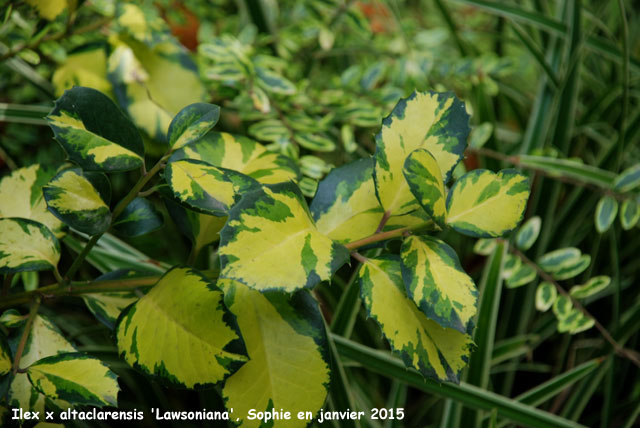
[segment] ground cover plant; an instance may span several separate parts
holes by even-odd
[[[639,352],[640,296],[636,285],[640,178],[637,145],[639,125],[636,11],[631,2],[557,2],[425,1],[183,2],[31,1],[4,4],[0,29],[0,168],[0,418],[5,425],[114,426],[124,419],[141,426],[475,426],[634,426],[640,414]]]

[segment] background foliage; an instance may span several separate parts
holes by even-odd
[[[531,426],[633,426],[640,412],[639,358],[640,298],[636,281],[638,274],[638,141],[640,137],[638,11],[634,2],[566,1],[497,2],[480,0],[369,1],[145,1],[138,6],[114,1],[32,1],[3,3],[0,30],[0,164],[5,178],[14,169],[39,163],[51,171],[33,171],[45,185],[66,158],[43,119],[63,91],[75,85],[93,87],[109,95],[141,131],[146,154],[155,162],[165,151],[169,122],[187,103],[206,102],[221,106],[216,131],[249,136],[287,159],[287,168],[301,170],[299,185],[308,198],[332,168],[372,154],[382,118],[414,90],[453,90],[466,104],[473,128],[463,163],[452,174],[458,179],[466,170],[516,168],[528,175],[533,187],[522,228],[503,241],[477,240],[447,231],[438,236],[454,247],[465,270],[479,286],[479,309],[474,336],[476,347],[459,386],[428,383],[393,358],[371,351],[389,347],[358,300],[355,270],[346,266],[313,291],[332,332],[333,359],[343,376],[333,383],[327,407],[340,408],[349,402],[357,409],[405,407],[404,421],[365,421],[366,426],[437,426],[504,425],[509,420]],[[220,228],[209,219],[164,200],[161,189],[149,198],[165,226],[141,237],[123,227],[118,236],[106,235],[91,252],[77,276],[86,280],[121,268],[163,273],[171,265],[187,263],[203,270],[216,269],[214,239],[206,231]],[[120,359],[107,325],[115,320],[101,312],[98,301],[89,296],[46,299],[35,322],[45,325],[49,315],[61,331],[64,346],[101,358],[120,378],[119,408],[222,409],[222,395],[214,390],[178,391],[144,376]],[[7,275],[1,300],[10,306],[10,296],[57,282],[51,273]],[[84,234],[71,231],[63,240],[60,269],[65,272],[87,240]],[[119,201],[137,180],[133,171],[111,174],[111,200]],[[3,333],[28,316],[28,304],[0,316]],[[0,199],[0,216],[8,217],[6,202]],[[47,224],[55,235],[61,224]],[[533,407],[561,416],[557,419]]]

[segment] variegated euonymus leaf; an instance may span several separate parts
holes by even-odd
[[[475,242],[473,249],[474,253],[481,255],[488,255],[492,254],[496,247],[497,243],[495,239],[481,238]]]
[[[403,242],[401,251],[402,265],[402,275],[408,296],[429,319],[435,321],[443,327],[455,329],[463,333],[471,333],[474,327],[473,318],[476,312],[477,292],[474,282],[462,269],[458,257],[453,249],[441,240],[427,236],[411,236]]]
[[[144,148],[142,140],[135,126],[130,121],[107,96],[94,89],[83,87],[75,87],[67,91],[57,100],[54,108],[47,118],[57,140],[62,146],[70,159],[86,170],[94,170],[114,172],[134,169],[143,166]]]
[[[549,252],[540,257],[538,263],[541,268],[552,275],[556,280],[562,280],[571,278],[581,273],[589,266],[591,259],[590,255],[582,254],[578,248],[572,247],[568,247]]]
[[[297,186],[292,183],[280,183],[244,195],[240,202],[235,205],[229,214],[229,219],[221,232],[221,241],[219,249],[221,268],[221,277],[236,280],[258,290],[275,290],[292,291],[305,287],[312,287],[321,281],[329,279],[337,269],[349,259],[349,252],[345,247],[331,240],[318,231],[312,219],[303,196]]]
[[[135,302],[139,298],[134,291],[121,291],[119,292],[113,292],[91,293],[83,294],[82,297],[87,307],[94,315],[97,319],[109,328],[113,329],[121,312],[128,306]],[[125,269],[120,269],[100,276],[94,281],[107,281],[123,279],[129,279],[144,275],[146,273],[137,271]]]
[[[621,205],[619,216],[621,225],[623,230],[629,230],[637,224],[640,219],[640,205],[638,199],[625,199]]]
[[[536,291],[536,296],[535,301],[536,309],[543,312],[548,310],[554,303],[557,297],[557,291],[554,285],[548,281],[544,281],[539,284]]]
[[[0,334],[0,377],[1,377],[10,372],[12,367],[12,359],[10,349],[4,335]]]
[[[30,333],[27,339],[25,348],[20,360],[20,368],[26,368],[43,358],[63,353],[76,352],[74,346],[64,338],[54,324],[46,316],[36,315],[33,322]],[[43,412],[45,404],[45,396],[38,391],[30,382],[26,373],[17,373],[10,385],[8,404],[13,407],[20,407],[24,410],[38,411]],[[53,400],[59,407],[66,408],[71,406],[61,400]],[[18,335],[16,341],[20,336]]]
[[[109,228],[111,221],[111,214],[108,206],[90,180],[84,176],[80,168],[70,168],[60,172],[47,183],[42,189],[49,210],[57,217],[73,228],[90,235],[94,235],[105,232]]]
[[[438,224],[443,225],[447,214],[445,200],[446,196],[445,191],[444,184],[438,163],[428,150],[424,149],[417,149],[409,154],[404,164],[404,175],[411,191],[420,205]]]
[[[255,180],[245,175],[232,170],[215,167],[202,161],[187,159],[168,163],[165,170],[165,178],[173,192],[174,196],[192,208],[205,213],[218,216],[226,216],[233,205],[244,193],[260,186]]]
[[[534,216],[527,220],[521,227],[516,235],[516,244],[519,249],[524,251],[529,249],[533,246],[539,235],[541,226],[541,218],[538,216]]]
[[[243,419],[250,409],[266,411],[283,408],[295,415],[300,411],[310,411],[315,414],[322,407],[327,395],[330,378],[329,363],[324,325],[317,303],[306,291],[300,291],[292,294],[276,291],[261,293],[235,281],[222,279],[218,283],[225,293],[225,301],[231,312],[235,314],[247,348],[249,361],[234,374],[226,380],[222,393],[225,399],[227,408],[231,408],[243,418],[240,427],[261,427],[261,420]],[[274,427],[305,427],[309,421],[294,419],[275,421]]]
[[[76,405],[87,405],[100,407],[107,406],[117,406],[117,395],[119,388],[116,375],[100,360],[81,353],[64,353],[41,359],[28,367],[27,374],[33,386],[48,399],[69,401]]]
[[[167,272],[147,294],[123,312],[116,327],[116,335],[119,352],[129,364],[148,374],[156,376],[171,384],[187,388],[209,387],[221,381],[234,372],[246,361],[245,350],[234,318],[224,306],[222,292],[203,275],[189,268],[177,267]]]
[[[497,173],[486,170],[473,170],[457,180],[448,193],[447,202],[447,224],[457,231],[468,236],[489,238],[502,236],[516,228],[522,218],[530,192],[527,177],[514,170],[503,170]]]
[[[63,229],[64,224],[48,210],[41,189],[55,174],[54,170],[36,164],[28,167],[21,168],[14,171],[9,175],[4,177],[0,181],[0,217],[18,217],[33,220],[41,223],[48,227],[59,239],[64,235]]]
[[[294,161],[289,157],[266,150],[264,146],[248,138],[227,133],[209,132],[199,140],[175,151],[170,158],[170,162],[182,159],[191,159],[200,160],[217,167],[238,171],[264,184],[272,184],[290,181],[297,181],[300,174]]]
[[[369,316],[376,320],[392,348],[402,359],[407,366],[419,370],[424,376],[433,377],[441,381],[459,382],[459,377],[462,369],[467,364],[472,342],[471,336],[451,328],[443,327],[423,314],[405,292],[402,279],[400,258],[392,254],[369,259],[362,266],[359,273],[362,298]]]
[[[127,205],[121,214],[114,220],[113,225],[115,231],[119,234],[126,237],[134,237],[143,235],[159,229],[163,225],[164,221],[162,215],[149,200],[137,197]]]
[[[25,322],[26,316],[22,316],[17,310],[13,309],[9,309],[5,311],[0,315],[0,323],[7,328],[13,328],[18,327],[21,323]]]
[[[604,233],[610,228],[614,221],[618,211],[618,201],[613,197],[608,195],[601,198],[596,206],[595,217],[595,226],[598,233]]]
[[[615,179],[613,185],[614,189],[619,192],[628,192],[636,189],[640,184],[640,164],[636,164],[621,172]]]
[[[592,327],[595,323],[594,319],[588,317],[581,311],[575,308],[568,297],[561,295],[556,298],[556,299],[553,305],[553,311],[558,321],[557,330],[561,333],[568,332],[571,334],[575,334],[586,330]]]
[[[608,287],[611,283],[611,279],[609,276],[601,275],[589,279],[585,284],[573,286],[570,290],[570,295],[575,298],[582,299],[592,296],[597,294]]]
[[[502,278],[507,279],[511,277],[519,270],[522,265],[522,261],[520,257],[512,254],[507,254],[506,258],[503,265],[501,274]]]
[[[376,135],[375,170],[374,175],[377,194],[384,210],[397,215],[410,212],[420,207],[409,190],[403,172],[406,158],[413,151],[420,148],[427,149],[436,160],[444,181],[448,181],[455,166],[462,157],[470,129],[468,124],[469,118],[464,105],[452,92],[438,93],[430,92],[414,92],[410,97],[400,100],[390,115],[383,120],[381,131]]]
[[[332,170],[320,183],[315,196],[310,205],[310,209],[319,231],[332,239],[342,243],[356,240],[375,234],[384,212],[375,194],[375,187],[373,177],[373,158],[363,158]],[[430,220],[423,210],[417,210],[409,214],[398,216],[391,216],[383,227],[384,231],[406,226],[418,225]]]
[[[507,279],[505,284],[507,288],[516,288],[530,283],[536,279],[537,273],[535,269],[531,265],[521,263],[510,275]]]
[[[212,129],[216,124],[219,118],[220,112],[219,106],[205,103],[194,103],[182,109],[173,119],[169,127],[168,134],[170,146],[175,150],[180,148],[199,139]]]
[[[30,220],[19,218],[0,218],[0,273],[4,274],[25,271],[33,271],[55,269],[60,258],[60,245],[58,240],[46,226],[40,223]]]

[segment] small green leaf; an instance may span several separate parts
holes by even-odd
[[[629,230],[637,224],[640,219],[640,205],[637,199],[626,199],[622,203],[619,215],[621,225],[623,230]]]
[[[0,218],[0,274],[4,274],[17,272],[55,269],[60,258],[60,245],[57,239],[47,227],[40,223],[30,220],[18,218]]]
[[[281,183],[248,193],[231,209],[227,223],[221,232],[221,241],[219,249],[221,268],[221,277],[239,281],[252,288],[263,290],[277,289],[287,291],[292,291],[304,287],[313,287],[322,280],[328,280],[338,268],[348,260],[350,254],[346,248],[328,238],[318,231],[312,219],[303,196],[297,186],[292,183]]]
[[[473,248],[473,252],[477,254],[486,256],[492,254],[496,247],[496,240],[487,238],[481,238],[476,241]]]
[[[554,303],[556,299],[557,295],[557,291],[554,285],[550,282],[544,281],[539,284],[536,290],[536,296],[535,301],[536,309],[543,312],[547,311]]]
[[[199,139],[203,136],[215,126],[219,118],[220,112],[220,107],[214,104],[200,103],[194,103],[183,108],[173,119],[170,124],[168,132],[169,143],[173,151]]]
[[[94,185],[83,175],[81,168],[71,168],[62,171],[52,178],[47,185],[43,186],[43,194],[50,211],[57,217],[73,228],[90,235],[102,233],[108,229],[111,223],[111,214],[109,208]]]
[[[173,192],[174,196],[192,208],[205,213],[218,216],[226,216],[230,209],[243,194],[250,189],[260,185],[251,178],[238,172],[212,166],[204,162],[190,159],[185,159],[168,163],[165,169],[165,178]]]
[[[503,279],[509,279],[517,271],[518,271],[522,264],[520,257],[512,254],[508,254],[503,265],[502,274]]]
[[[618,208],[618,203],[616,199],[611,196],[604,196],[598,202],[595,213],[595,226],[597,231],[601,234],[607,231],[613,223],[617,214]]]
[[[417,369],[423,376],[435,378],[440,381],[458,382],[462,370],[468,361],[472,340],[469,335],[450,328],[445,328],[426,317],[406,295],[401,275],[401,263],[399,257],[390,255],[369,259],[363,263],[359,274],[362,298],[369,316],[379,324],[393,351],[401,357],[405,365]]]
[[[403,172],[411,191],[420,205],[425,211],[429,215],[440,225],[444,225],[447,212],[445,201],[445,192],[443,178],[436,160],[427,149],[417,149],[409,154],[405,161]]]
[[[537,273],[534,268],[527,264],[523,264],[515,270],[511,276],[507,279],[506,284],[506,288],[516,288],[530,283],[536,279]]]
[[[572,247],[567,247],[565,248],[558,249],[545,254],[538,259],[538,265],[545,271],[549,273],[553,273],[564,269],[568,266],[573,265],[581,257],[581,252],[578,248]]]
[[[260,66],[255,66],[256,78],[256,82],[260,87],[269,92],[281,95],[294,95],[297,89],[293,83],[276,72]]]
[[[640,184],[640,164],[636,164],[621,172],[615,179],[613,184],[614,190],[618,191],[623,193],[632,191],[637,188]]]
[[[236,316],[245,341],[250,360],[226,380],[222,393],[227,408],[233,408],[241,420],[241,427],[261,427],[261,420],[248,420],[247,415],[250,409],[287,409],[292,415],[302,411],[310,411],[314,414],[322,408],[326,398],[330,381],[330,369],[324,325],[318,304],[309,293],[302,291],[291,294],[273,291],[261,293],[235,281],[222,280],[217,283],[225,291],[225,303]],[[305,428],[309,421],[293,419],[284,426]],[[274,426],[279,427],[281,421],[276,421]]]
[[[115,220],[113,224],[115,231],[122,236],[127,237],[135,237],[147,234],[158,229],[163,226],[164,221],[162,215],[151,202],[146,199],[137,197],[132,202],[127,205],[123,211]]]
[[[327,172],[328,172],[332,169],[331,165],[326,163],[323,159],[310,155],[300,157],[300,164],[301,172],[305,175],[313,179],[319,180],[323,178]]]
[[[291,135],[289,130],[280,120],[272,119],[265,120],[252,124],[248,129],[249,134],[259,140],[276,142],[282,139],[288,139]]]
[[[186,388],[201,388],[213,386],[235,372],[246,360],[245,353],[235,321],[223,304],[223,293],[205,277],[190,268],[176,267],[167,272],[147,294],[123,312],[116,327],[118,351],[128,363],[146,373],[157,377],[171,384]]]
[[[21,315],[17,310],[13,309],[9,309],[5,311],[0,316],[0,323],[7,328],[14,328],[18,326],[25,321],[26,317]]]
[[[54,133],[56,139],[62,146],[71,160],[78,164],[85,170],[96,170],[113,172],[130,170],[142,166],[144,155],[144,146],[141,138],[136,128],[107,96],[94,89],[83,87],[75,87],[66,91],[56,102],[55,107],[47,117],[48,122]]]
[[[420,148],[427,149],[436,160],[444,182],[448,181],[455,166],[462,157],[470,129],[468,124],[469,118],[464,105],[453,93],[415,92],[407,98],[400,100],[390,115],[383,120],[381,131],[376,135],[375,170],[374,176],[377,194],[384,210],[397,215],[404,214],[419,208],[409,189],[403,173],[406,158],[413,151]]]
[[[0,180],[0,217],[18,217],[36,221],[45,225],[60,239],[63,235],[64,224],[49,211],[43,196],[41,187],[49,181],[55,174],[54,170],[36,164],[28,167],[21,168],[14,171]]]
[[[8,344],[4,336],[0,333],[0,377],[1,377],[10,372],[12,367],[12,361],[11,352]]]
[[[522,218],[530,192],[527,177],[514,170],[503,170],[496,174],[487,170],[473,170],[458,179],[449,192],[447,199],[447,224],[460,233],[475,237],[498,237],[503,236],[515,229]]]
[[[494,129],[492,122],[485,122],[480,125],[473,128],[470,135],[469,139],[470,141],[469,146],[473,148],[482,148],[489,139],[493,133]]]
[[[520,228],[516,235],[516,244],[519,249],[525,251],[529,249],[533,246],[537,239],[539,235],[541,227],[541,218],[538,216],[534,216],[527,220]]]
[[[597,294],[608,287],[611,282],[611,277],[603,275],[601,276],[597,276],[589,279],[585,284],[573,286],[570,290],[570,295],[575,298],[579,299],[583,299]]]
[[[584,331],[592,327],[595,323],[594,319],[586,317],[582,312],[573,307],[571,300],[565,296],[558,296],[553,305],[553,311],[558,321],[557,330],[561,333],[569,332],[571,334],[575,334],[579,332]]]
[[[335,150],[336,146],[335,142],[330,139],[326,136],[322,134],[312,134],[308,133],[302,134],[297,132],[294,137],[295,141],[303,147],[307,149],[312,151],[325,152],[330,152]]]
[[[565,280],[576,276],[581,273],[587,269],[591,261],[591,255],[584,254],[577,259],[570,263],[565,264],[562,268],[555,271],[552,274],[553,277],[558,280]]]
[[[50,399],[67,401],[75,405],[84,405],[101,407],[106,406],[117,406],[117,396],[119,388],[115,374],[100,360],[81,353],[65,353],[44,358],[31,365],[27,370],[27,374],[33,386],[40,392]]]
[[[477,298],[477,292],[474,282],[463,270],[457,255],[453,249],[442,241],[426,236],[411,236],[403,242],[401,253],[402,263],[402,276],[408,295],[429,319],[435,321],[443,327],[457,330],[463,333],[473,331],[473,319],[476,312]]]

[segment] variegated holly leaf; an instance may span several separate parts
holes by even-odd
[[[4,335],[0,334],[0,377],[1,377],[10,372],[12,367],[12,361],[11,352],[8,344]]]
[[[524,251],[530,249],[533,245],[537,239],[539,235],[541,226],[541,218],[538,216],[534,216],[529,219],[521,226],[516,235],[516,244],[519,249]]]
[[[418,309],[414,302],[406,296],[401,275],[401,263],[398,256],[389,255],[368,259],[362,266],[359,273],[362,298],[368,313],[379,324],[393,351],[401,357],[407,367],[415,368],[425,376],[434,378],[440,381],[459,382],[460,373],[468,361],[472,341],[471,336],[451,328],[445,328],[429,318]]]
[[[175,197],[193,209],[209,214],[219,216],[226,216],[231,208],[243,194],[260,187],[259,183],[250,177],[236,171],[219,168],[198,160],[186,159],[168,163],[165,169],[165,178]]]
[[[97,319],[110,329],[114,328],[120,315],[124,309],[139,299],[135,291],[122,291],[120,292],[111,292],[91,293],[83,294],[82,297],[87,307]],[[125,278],[130,279],[146,275],[146,273],[138,271],[126,269],[120,269],[100,276],[94,281],[110,281],[123,279]]]
[[[611,282],[611,278],[608,276],[603,275],[590,278],[585,284],[573,286],[570,290],[570,295],[575,298],[582,299],[595,295],[604,290],[609,286]]]
[[[143,166],[144,156],[144,146],[141,138],[135,126],[131,122],[108,97],[97,90],[85,87],[75,87],[67,91],[56,101],[54,109],[47,117],[48,122],[54,133],[56,139],[62,146],[70,159],[86,170],[94,170],[114,172],[131,170]]]
[[[595,225],[597,232],[601,234],[607,231],[613,223],[618,212],[618,203],[616,199],[608,195],[601,198],[596,206],[595,217]]]
[[[367,237],[375,233],[382,219],[384,212],[375,194],[375,187],[372,175],[373,171],[373,158],[363,158],[332,170],[320,183],[315,196],[310,205],[310,209],[319,231],[334,240],[343,243]],[[412,213],[400,216],[391,216],[388,220],[383,229],[385,231],[407,226],[417,226],[430,220],[423,210],[417,210]]]
[[[443,327],[455,329],[463,333],[471,333],[474,327],[473,318],[476,312],[477,298],[477,292],[474,282],[463,270],[455,250],[442,241],[428,236],[411,236],[403,242],[401,251],[402,267],[402,276],[408,296],[429,319],[435,321]]]
[[[121,314],[116,327],[116,334],[119,353],[131,365],[170,384],[186,388],[198,388],[211,387],[236,371],[246,360],[246,353],[234,318],[224,306],[222,292],[203,275],[189,268],[177,267],[167,272],[147,294]]]
[[[46,357],[53,356],[58,354],[77,351],[73,345],[63,337],[58,329],[46,316],[36,315],[32,324],[20,362],[20,368],[26,368]],[[11,407],[19,407],[26,411],[35,411],[44,412],[45,402],[45,396],[32,386],[26,373],[18,372],[10,383],[8,402]],[[61,407],[70,407],[59,400],[53,400]],[[20,336],[16,335],[16,346]]]
[[[85,405],[101,407],[106,406],[117,406],[117,396],[119,389],[116,375],[100,360],[81,353],[63,353],[38,360],[27,369],[27,374],[33,386],[41,393],[50,399],[67,401],[75,405]]]
[[[527,177],[514,170],[503,170],[496,174],[487,170],[473,170],[459,178],[450,190],[447,199],[447,224],[457,231],[468,236],[489,238],[503,236],[516,228],[522,218],[530,192]]]
[[[237,171],[249,176],[264,184],[272,184],[289,181],[297,181],[300,174],[297,166],[291,158],[280,154],[268,151],[260,144],[248,138],[227,133],[209,132],[199,140],[174,152],[168,162],[184,159],[191,159],[200,160],[214,166]]]
[[[625,199],[621,205],[619,216],[621,225],[623,230],[629,230],[637,224],[640,219],[640,205],[638,199]]]
[[[105,232],[111,224],[111,214],[108,206],[90,180],[84,176],[80,168],[70,168],[60,172],[54,177],[42,189],[49,210],[57,217],[73,228],[82,232],[93,235]]]
[[[215,126],[219,118],[220,112],[219,106],[213,104],[201,103],[195,103],[183,108],[173,119],[168,129],[169,143],[173,150],[178,149],[201,138]]]
[[[420,148],[427,149],[436,160],[444,181],[448,181],[454,168],[462,157],[470,129],[468,124],[469,118],[464,105],[453,93],[415,92],[410,97],[400,100],[390,115],[383,120],[381,130],[376,136],[377,149],[374,156],[375,164],[375,183],[378,197],[385,211],[398,215],[410,212],[420,207],[409,190],[403,172],[406,158],[413,151]]]
[[[295,414],[300,411],[310,411],[314,413],[321,409],[326,398],[330,379],[329,362],[324,325],[317,303],[309,294],[303,291],[291,294],[276,291],[261,293],[235,281],[222,280],[218,283],[225,293],[225,303],[236,316],[248,351],[249,361],[227,380],[222,392],[227,408],[232,408],[241,418],[241,427],[261,427],[261,420],[249,420],[246,416],[251,408],[265,412],[272,408],[288,410]],[[305,427],[308,421],[294,419],[287,421],[275,421],[274,427]]]
[[[438,163],[428,150],[424,149],[417,149],[409,154],[405,161],[403,172],[410,189],[414,196],[426,213],[434,219],[438,224],[443,225],[447,214],[445,200],[446,196],[445,191],[444,184]]]
[[[25,271],[33,271],[55,269],[60,258],[60,245],[58,240],[47,227],[40,223],[30,220],[19,218],[0,218],[0,273],[4,274]]]
[[[229,219],[221,232],[221,241],[219,249],[221,268],[221,277],[239,281],[250,287],[263,291],[272,289],[291,291],[304,287],[312,287],[321,281],[330,279],[334,272],[348,260],[350,254],[346,248],[328,238],[318,231],[312,219],[303,196],[297,186],[292,183],[280,183],[246,194],[233,208],[229,214]]]
[[[547,311],[554,303],[557,297],[557,291],[554,285],[548,281],[544,281],[539,284],[536,290],[536,296],[535,301],[536,309],[543,312]]]
[[[164,222],[163,216],[149,200],[137,197],[127,205],[121,214],[114,220],[113,225],[115,231],[119,234],[126,237],[135,237],[150,233],[158,229],[163,226]]]
[[[48,210],[42,192],[42,186],[48,182],[55,174],[55,170],[46,168],[37,164],[22,168],[13,171],[10,175],[3,177],[0,181],[0,217],[15,217],[24,218],[36,221],[45,225],[60,239],[64,234],[64,224]]]

